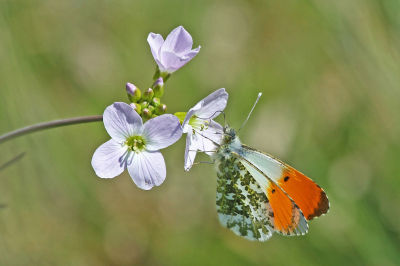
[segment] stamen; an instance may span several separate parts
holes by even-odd
[[[133,136],[129,138],[123,143],[127,146],[128,150],[135,152],[137,154],[146,149],[145,143],[142,137],[143,136]]]
[[[209,125],[209,122],[206,120],[201,119],[194,115],[189,121],[189,125],[193,126],[191,127],[193,128],[200,131],[207,130]]]

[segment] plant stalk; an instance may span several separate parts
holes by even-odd
[[[103,116],[102,115],[99,115],[95,116],[91,116],[74,118],[59,120],[48,122],[38,124],[19,129],[11,132],[4,135],[0,136],[0,144],[9,140],[28,134],[48,129],[65,126],[77,124],[87,123],[94,122],[98,122],[103,120]]]

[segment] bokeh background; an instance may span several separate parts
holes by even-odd
[[[399,265],[400,255],[400,2],[395,0],[280,1],[264,0],[187,1],[131,0],[112,1],[98,0],[0,0],[0,134],[33,124],[58,119],[102,114],[106,107],[116,101],[127,101],[124,84],[129,81],[144,90],[151,85],[155,64],[146,40],[150,32],[161,33],[165,38],[176,26],[183,25],[193,36],[195,47],[202,45],[201,53],[169,79],[162,101],[167,104],[169,112],[186,111],[214,90],[225,87],[230,95],[226,112],[228,122],[237,129],[243,123],[259,92],[263,95],[247,125],[239,132],[242,142],[276,156],[309,176],[325,189],[331,203],[330,213],[310,223],[309,234],[299,237],[286,237],[276,234],[265,243],[247,241],[220,226],[215,208],[216,175],[211,165],[197,165],[189,173],[183,170],[185,137],[163,151],[167,166],[167,180],[160,186],[146,192],[136,187],[127,173],[110,180],[102,180],[95,175],[90,163],[94,150],[109,138],[101,122],[55,129],[28,135],[0,145],[0,165],[25,151],[22,160],[0,171],[0,265],[311,265]]]

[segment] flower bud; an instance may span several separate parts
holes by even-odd
[[[142,110],[148,107],[149,103],[146,101],[142,101],[138,104],[140,105]]]
[[[159,105],[160,103],[160,99],[155,97],[154,97],[151,102],[151,105],[155,107]]]
[[[155,108],[155,112],[157,115],[161,115],[166,113],[167,107],[165,104],[160,104],[156,107]]]
[[[141,108],[142,109],[140,105],[136,103],[131,103],[130,106],[135,109],[135,110],[140,116],[141,112]]]
[[[133,103],[140,101],[141,97],[141,91],[134,85],[130,83],[127,83],[126,85],[126,89],[128,96],[129,100]]]
[[[143,94],[142,99],[146,101],[150,102],[154,96],[154,93],[152,89],[150,88],[146,90]]]
[[[162,77],[161,77],[157,79],[153,85],[154,97],[158,97],[158,98],[162,97],[162,96],[164,92],[164,82]]]
[[[150,105],[146,108],[148,109],[153,113],[154,113],[155,107],[151,105]]]
[[[142,117],[145,119],[150,119],[152,117],[152,113],[148,108],[144,108],[146,109],[143,109],[142,113]]]

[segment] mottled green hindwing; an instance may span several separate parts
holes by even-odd
[[[217,210],[219,214],[220,222],[237,234],[251,240],[266,241],[272,234],[273,212],[266,195],[254,178],[240,162],[233,156],[229,159],[221,158],[217,171]]]

